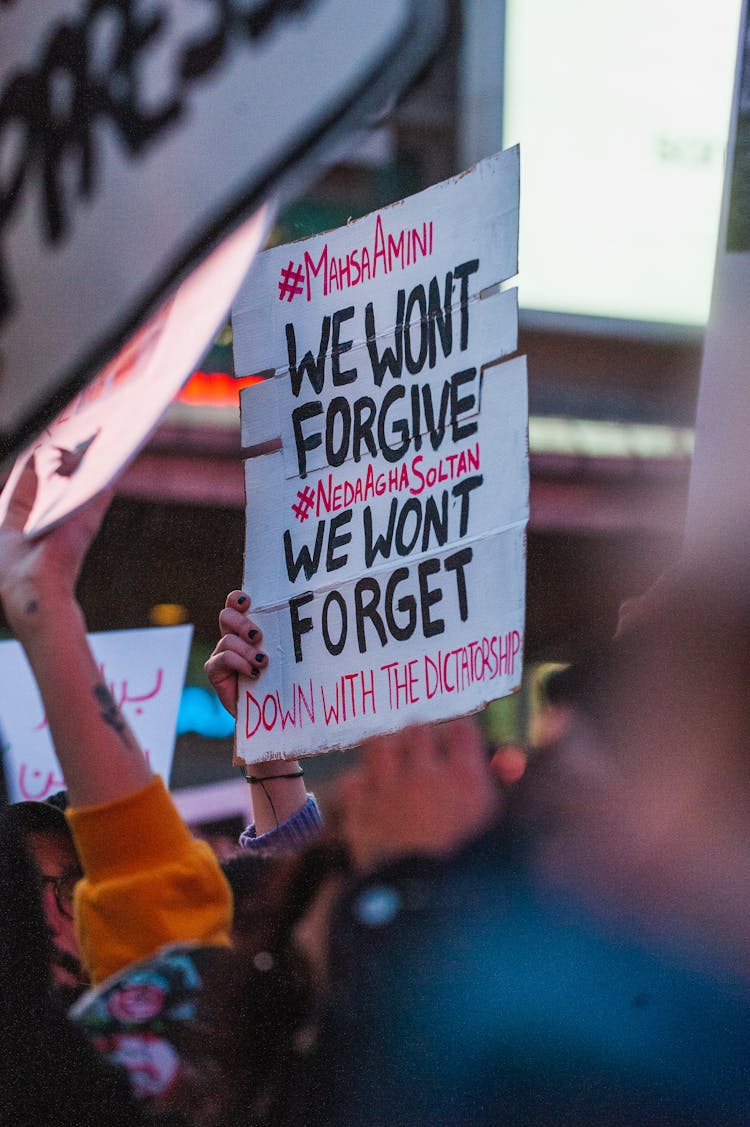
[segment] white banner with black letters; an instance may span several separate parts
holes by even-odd
[[[234,302],[235,369],[241,374],[273,367],[276,375],[241,393],[243,444],[251,456],[246,461],[247,526],[244,580],[271,664],[259,680],[241,680],[235,747],[245,762],[349,747],[370,734],[466,713],[517,689],[521,680],[525,598],[525,531],[528,518],[528,412],[525,361],[517,351],[517,294],[500,286],[517,272],[518,149],[485,160],[464,174],[333,232],[265,252]]]
[[[295,186],[323,142],[337,142],[365,120],[430,57],[445,25],[442,0],[378,0],[377,5],[336,0],[37,0],[5,0],[0,13],[0,459],[32,439],[126,342],[176,286],[238,223],[279,188]],[[231,298],[207,284],[203,297],[212,323],[223,315]]]

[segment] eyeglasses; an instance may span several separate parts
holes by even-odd
[[[40,880],[43,886],[50,883],[53,887],[55,899],[59,912],[69,919],[73,919],[73,896],[75,886],[82,876],[82,872],[79,868],[75,868],[59,875],[52,875],[40,874]]]

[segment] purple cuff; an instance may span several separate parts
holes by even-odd
[[[315,798],[312,794],[308,794],[306,803],[295,814],[275,828],[259,836],[256,835],[255,825],[251,824],[240,835],[239,842],[242,848],[259,854],[281,855],[295,852],[317,838],[323,826],[323,820]]]

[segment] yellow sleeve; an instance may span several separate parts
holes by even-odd
[[[75,888],[75,918],[83,959],[95,984],[135,961],[147,957],[167,943],[194,941],[207,945],[229,945],[233,896],[210,846],[193,838],[177,811],[161,778],[156,776],[146,787],[112,803],[67,810],[67,815],[86,876]]]

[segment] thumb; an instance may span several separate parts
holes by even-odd
[[[8,502],[8,507],[1,527],[10,530],[23,531],[25,527],[36,498],[38,481],[35,469],[33,453],[26,463],[14,486]]]

